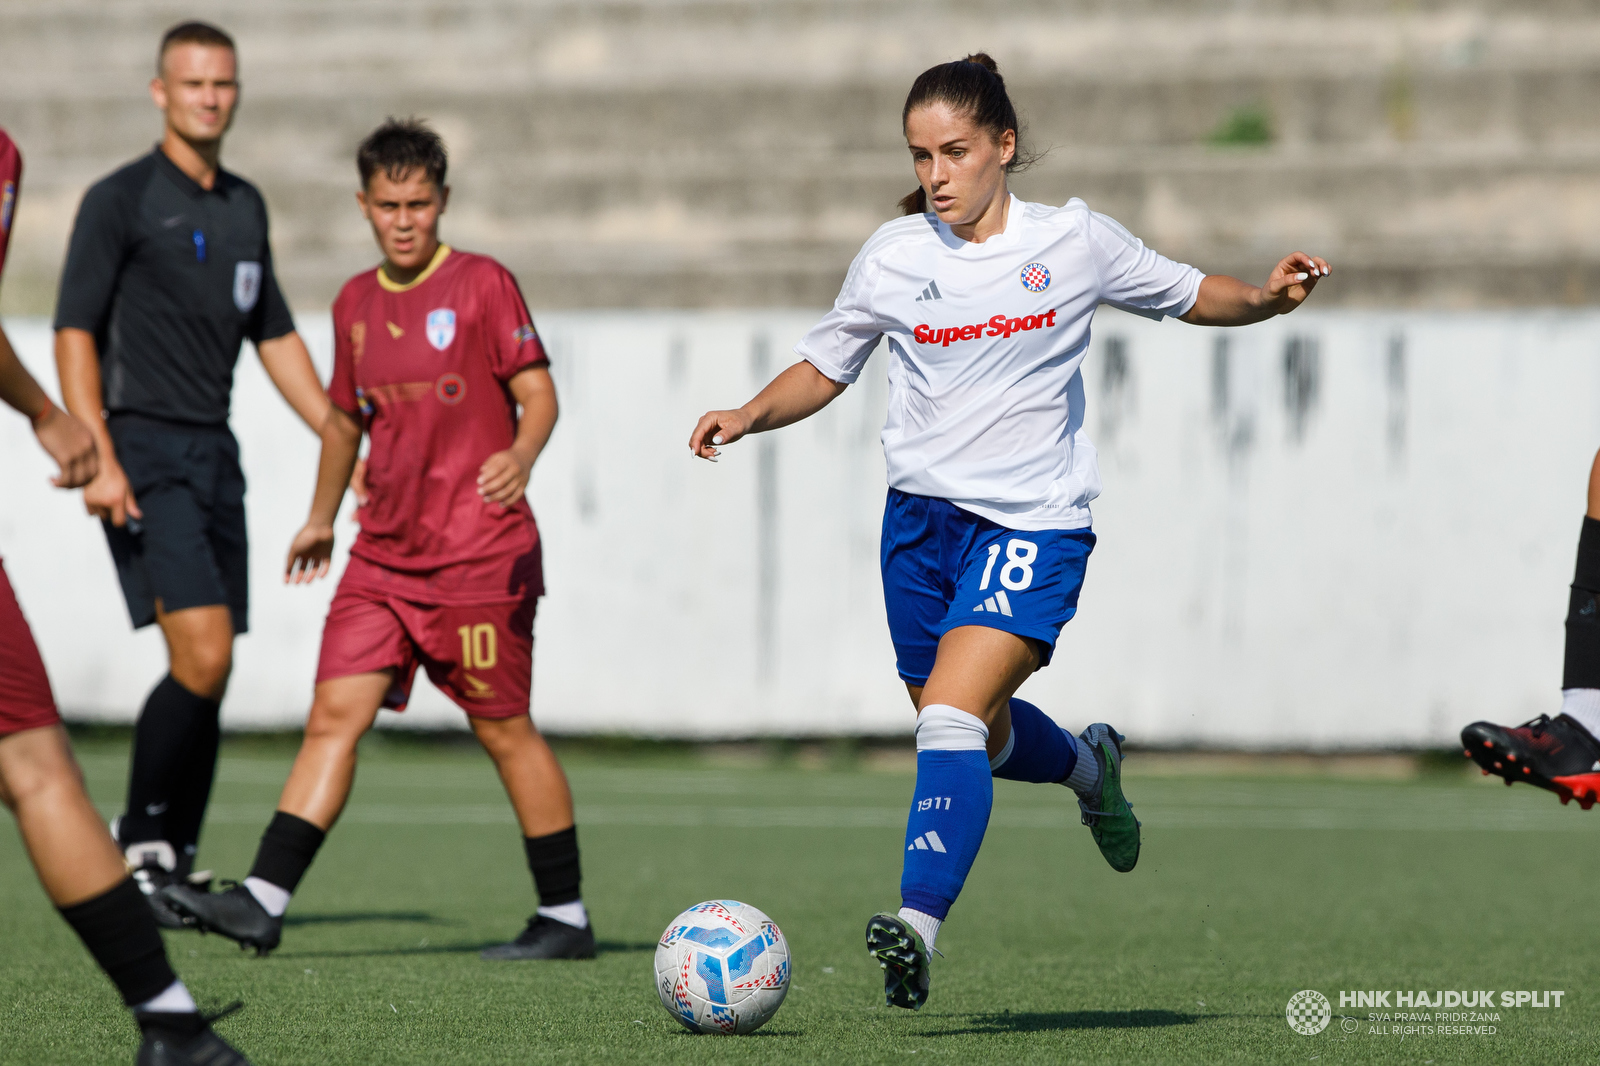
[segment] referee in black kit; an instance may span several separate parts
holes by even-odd
[[[219,167],[220,148],[240,93],[235,46],[228,34],[204,23],[186,22],[166,32],[149,92],[166,119],[163,139],[156,149],[89,188],[74,225],[55,318],[57,362],[66,406],[95,434],[100,470],[83,492],[87,511],[102,519],[133,626],[160,625],[169,653],[169,672],[150,693],[138,718],[126,808],[113,830],[146,894],[190,874],[214,774],[219,737],[218,711],[231,671],[233,637],[247,631],[247,540],[238,447],[228,425],[233,372],[245,337],[253,341],[276,388],[314,432],[320,430],[329,404],[274,276],[264,201],[253,185]],[[158,918],[170,928],[185,924],[151,896]]]

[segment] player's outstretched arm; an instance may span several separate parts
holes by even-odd
[[[720,454],[716,446],[730,444],[748,434],[778,429],[810,417],[844,392],[848,385],[830,380],[809,361],[802,360],[781,373],[753,399],[738,410],[711,411],[700,418],[689,440],[689,447],[693,455],[712,461]]]
[[[1210,275],[1203,280],[1194,306],[1180,318],[1184,321],[1195,325],[1232,326],[1249,324],[1292,311],[1308,297],[1320,278],[1328,276],[1332,269],[1325,260],[1297,251],[1285,258],[1275,267],[1264,285],[1258,288],[1227,275]]]
[[[525,368],[509,379],[507,386],[522,409],[512,448],[491,455],[481,466],[477,482],[479,494],[486,501],[506,508],[514,504],[524,495],[533,466],[552,433],[559,411],[554,383],[547,366]]]
[[[268,375],[282,396],[314,432],[319,432],[332,406],[318,377],[306,346],[296,331],[282,336],[260,342],[257,346],[258,355]]]
[[[309,583],[327,574],[330,567],[334,540],[333,525],[357,458],[363,428],[352,416],[331,403],[320,432],[322,446],[315,492],[308,521],[292,542],[286,565],[285,584]]]
[[[42,447],[58,463],[59,473],[50,481],[59,488],[75,488],[83,486],[93,478],[98,467],[94,440],[87,430],[67,412],[56,407],[38,383],[21,363],[4,332],[0,329],[0,399],[30,419]]]
[[[102,415],[102,385],[99,357],[94,336],[85,330],[67,327],[56,331],[55,354],[63,401],[68,410],[89,432],[97,449],[98,469],[84,487],[84,505],[89,514],[121,528],[131,518],[137,520],[143,517],[125,474],[116,458],[115,449]]]

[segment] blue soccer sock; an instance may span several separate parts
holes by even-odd
[[[990,762],[993,776],[1011,780],[1038,783],[1055,783],[1063,781],[1073,772],[1079,757],[1077,741],[1034,705],[1014,697],[1009,704],[1012,732],[1004,749]]]
[[[903,906],[943,921],[959,894],[981,845],[993,803],[993,785],[986,752],[987,727],[976,717],[946,704],[923,707],[917,722],[917,781],[907,825],[901,891]]]

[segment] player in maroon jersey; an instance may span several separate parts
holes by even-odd
[[[531,470],[557,419],[557,404],[547,358],[513,277],[491,258],[453,250],[438,239],[438,222],[448,199],[445,146],[420,122],[390,120],[365,140],[357,155],[363,186],[358,198],[385,258],[381,265],[348,281],[334,304],[335,368],[328,392],[334,407],[327,425],[310,519],[291,547],[285,580],[306,583],[327,573],[334,541],[333,524],[365,430],[370,439],[360,531],[326,621],[315,693],[304,741],[248,879],[228,892],[214,895],[175,885],[162,894],[177,911],[264,954],[278,944],[286,904],[346,801],[354,773],[357,742],[382,708],[403,709],[418,666],[461,707],[496,765],[518,818],[541,905],[516,941],[485,950],[486,958],[582,958],[594,955],[594,938],[579,892],[579,860],[570,792],[563,770],[529,718],[533,619],[543,589],[539,534],[524,494]]]
[[[248,1066],[243,1056],[217,1036],[169,965],[154,915],[85,790],[37,647],[6,574],[0,565],[0,801],[11,810],[46,893],[118,989],[144,1033],[137,1066]],[[15,354],[4,331],[0,329],[0,400],[29,418],[41,446],[60,468],[51,484],[70,489],[87,484],[99,469],[93,436],[69,412],[55,406]],[[7,134],[0,129],[0,271],[4,265],[21,173],[21,157]]]

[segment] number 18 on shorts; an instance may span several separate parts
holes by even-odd
[[[881,550],[886,609],[903,679],[916,685],[925,682],[932,669],[939,639],[951,629],[975,624],[1005,630],[1038,643],[1042,665],[1048,664],[1061,628],[1074,615],[1095,536],[1089,529],[1013,531],[942,500],[890,490],[885,512]]]

